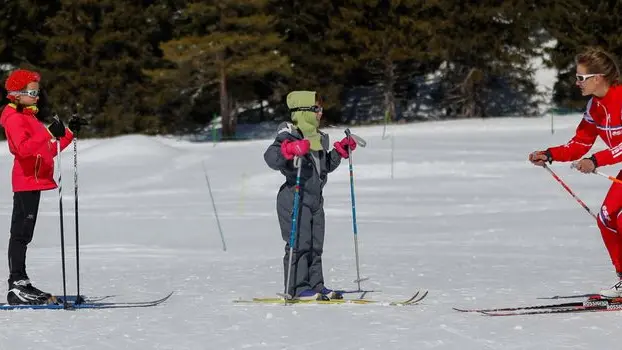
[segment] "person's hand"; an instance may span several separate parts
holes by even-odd
[[[85,119],[81,117],[76,114],[74,114],[70,119],[68,122],[68,126],[71,131],[75,133],[79,133],[83,125],[87,125],[88,123]]]
[[[305,139],[299,140],[294,141],[288,140],[284,140],[281,144],[281,152],[284,157],[289,160],[293,159],[296,156],[300,157],[308,153],[310,149],[310,141]]]
[[[353,151],[356,149],[357,144],[353,138],[352,137],[348,137],[346,136],[340,141],[334,143],[334,147],[335,149],[339,154],[342,158],[346,159],[349,157],[348,150]]]
[[[584,158],[580,160],[575,162],[574,162],[572,167],[581,172],[585,174],[594,172],[596,168],[596,165],[593,159],[589,158]]]
[[[58,118],[54,118],[52,123],[48,126],[48,129],[51,135],[57,139],[64,137],[66,132],[64,123],[59,119]]]
[[[549,162],[549,165],[552,161],[552,157],[548,151],[533,151],[535,152],[530,153],[528,158],[531,163],[537,166],[544,166],[545,162]]]

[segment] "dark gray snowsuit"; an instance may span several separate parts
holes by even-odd
[[[341,158],[336,150],[328,151],[330,144],[328,134],[321,133],[321,142],[324,150],[310,152],[301,158],[300,203],[298,215],[297,236],[294,244],[289,291],[290,295],[297,296],[304,290],[313,289],[318,292],[324,287],[324,281],[322,269],[322,257],[325,229],[325,220],[322,191],[327,181],[327,174],[335,170],[341,162]],[[289,247],[297,170],[293,165],[293,161],[285,158],[281,152],[281,143],[285,140],[302,140],[304,135],[291,123],[281,123],[275,141],[269,146],[264,155],[264,159],[269,167],[275,170],[279,170],[286,178],[285,183],[281,186],[277,195],[277,214],[283,239],[286,243],[285,247],[284,266],[284,285],[286,284],[289,259]]]

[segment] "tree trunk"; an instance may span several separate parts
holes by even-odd
[[[463,117],[470,118],[482,117],[483,111],[479,108],[478,101],[478,92],[481,88],[482,83],[484,79],[484,73],[477,68],[470,68],[469,71],[463,81],[459,85],[461,96],[464,100],[462,107],[462,111]]]
[[[395,106],[395,100],[394,89],[396,81],[395,72],[395,65],[393,61],[389,58],[387,53],[384,68],[384,105],[385,113],[389,113],[388,120],[394,121],[396,119]]]
[[[233,138],[235,137],[237,125],[238,105],[237,101],[233,101],[235,100],[230,96],[228,96],[228,100],[229,106],[228,108],[229,112],[229,123],[230,137]]]

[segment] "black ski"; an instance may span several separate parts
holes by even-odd
[[[575,302],[543,305],[523,306],[515,307],[479,309],[466,309],[454,308],[454,310],[462,312],[473,312],[491,316],[533,315],[540,314],[574,313],[581,312],[614,311],[622,310],[622,298],[607,299],[600,296],[594,296],[582,302]]]
[[[515,307],[493,308],[467,309],[457,308],[452,308],[455,310],[461,312],[477,312],[481,313],[488,312],[513,311],[528,310],[549,309],[558,308],[565,308],[572,307],[583,306],[583,302],[571,302],[569,303],[552,304],[544,305],[539,305],[523,306]]]
[[[0,310],[17,310],[22,309],[45,310],[60,310],[65,309],[69,310],[88,309],[111,309],[152,307],[163,303],[169,299],[173,294],[173,291],[167,295],[159,299],[144,301],[120,302],[108,302],[86,301],[82,303],[75,304],[75,295],[73,301],[71,301],[68,295],[68,301],[65,305],[61,302],[39,305],[18,305],[0,304]]]

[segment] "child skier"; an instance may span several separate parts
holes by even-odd
[[[13,205],[8,252],[10,274],[8,284],[7,300],[9,304],[43,304],[49,301],[51,294],[42,291],[32,285],[26,272],[26,254],[27,246],[32,240],[39,207],[41,191],[55,189],[57,186],[53,178],[54,168],[54,158],[57,154],[57,141],[64,148],[73,140],[73,133],[57,118],[47,127],[35,117],[38,111],[37,105],[39,98],[39,73],[18,69],[10,74],[6,81],[5,85],[10,103],[3,108],[0,118],[0,124],[4,127],[9,149],[15,158],[12,173]]]
[[[276,208],[282,236],[285,242],[284,269],[284,285],[288,282],[287,274],[290,270],[290,285],[285,287],[293,297],[300,299],[325,299],[333,296],[333,291],[325,287],[322,267],[322,257],[325,229],[324,199],[322,193],[323,188],[327,181],[327,174],[335,170],[340,164],[342,158],[348,158],[348,150],[353,151],[356,147],[354,140],[347,137],[334,144],[334,148],[329,152],[329,136],[318,129],[322,114],[322,99],[315,91],[294,91],[287,95],[287,103],[293,123],[284,122],[279,125],[276,139],[265,152],[264,159],[269,167],[282,173],[286,178],[277,195]],[[294,158],[300,158],[301,175],[300,182],[300,193],[295,244],[293,248],[292,263],[289,267],[289,244],[292,227],[292,220],[297,169],[294,165]]]

